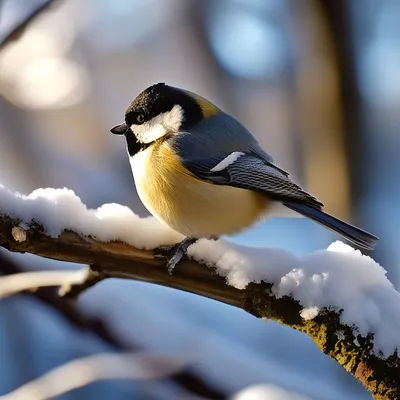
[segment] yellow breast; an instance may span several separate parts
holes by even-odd
[[[173,229],[187,236],[199,237],[218,236],[235,233],[249,226],[255,222],[264,214],[268,207],[268,198],[260,193],[249,190],[220,185],[216,185],[200,180],[195,177],[183,167],[178,158],[166,142],[159,142],[131,158],[131,165],[139,197],[150,213]]]

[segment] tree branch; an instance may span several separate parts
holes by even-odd
[[[364,338],[354,333],[352,328],[340,322],[340,312],[325,310],[312,320],[305,320],[300,316],[301,306],[298,301],[288,297],[277,298],[271,293],[272,284],[265,282],[259,284],[251,283],[242,291],[226,284],[225,278],[216,274],[214,270],[191,260],[185,259],[169,274],[162,260],[151,251],[140,250],[120,242],[101,242],[89,237],[83,237],[71,231],[64,231],[57,239],[46,235],[39,223],[31,224],[23,233],[19,227],[19,220],[0,214],[0,245],[14,252],[26,252],[53,259],[91,265],[92,270],[99,279],[112,278],[132,279],[154,283],[190,292],[229,304],[243,309],[255,316],[273,320],[305,333],[313,339],[321,350],[333,358],[349,372],[363,383],[377,399],[400,399],[400,362],[397,352],[387,358],[381,358],[370,352],[373,347],[373,335]]]
[[[42,4],[36,8],[35,8],[27,15],[20,21],[8,32],[3,36],[5,37],[0,38],[0,51],[9,44],[9,43],[19,39],[21,35],[25,32],[26,28],[41,14],[52,6],[57,0],[47,0]],[[3,5],[0,0],[0,14],[3,10],[1,8]]]
[[[106,343],[117,352],[140,352],[145,349],[135,344],[130,340],[128,344],[115,334],[109,325],[99,317],[86,315],[72,302],[58,295],[58,291],[54,288],[44,287],[32,292],[25,293],[57,311],[64,319],[75,327],[83,332],[91,334]],[[187,367],[169,376],[169,380],[186,391],[205,399],[225,400],[229,396],[210,384],[201,377],[189,366]],[[7,275],[13,275],[23,273],[23,269],[11,259],[4,257],[0,252],[0,273]]]

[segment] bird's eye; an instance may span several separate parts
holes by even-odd
[[[139,124],[143,124],[145,120],[145,116],[142,114],[138,114],[136,117],[136,119]]]

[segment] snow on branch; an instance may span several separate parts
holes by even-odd
[[[327,249],[299,258],[282,249],[266,248],[262,249],[238,246],[223,240],[211,241],[203,239],[189,248],[190,259],[185,259],[169,274],[162,259],[151,250],[161,245],[176,243],[182,239],[181,235],[160,224],[152,218],[139,218],[129,208],[114,204],[107,204],[95,210],[87,208],[70,189],[38,189],[28,196],[13,193],[0,185],[0,245],[12,251],[30,253],[45,257],[91,265],[87,282],[82,284],[84,289],[103,279],[111,277],[142,280],[187,291],[240,307],[256,316],[277,321],[309,335],[325,353],[331,356],[365,385],[377,399],[400,399],[400,295],[386,277],[386,271],[371,258],[337,241]]]

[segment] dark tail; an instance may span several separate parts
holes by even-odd
[[[336,218],[314,207],[301,203],[294,202],[282,203],[287,207],[309,218],[331,230],[336,232],[351,242],[362,248],[369,250],[373,249],[379,239],[375,236],[369,233]]]

